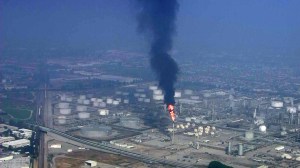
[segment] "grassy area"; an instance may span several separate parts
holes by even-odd
[[[15,119],[21,120],[25,119],[29,119],[31,112],[31,105],[18,102],[13,102],[12,100],[6,99],[1,102],[1,106],[2,110]]]
[[[30,117],[31,111],[26,109],[21,109],[13,108],[5,107],[7,108],[3,108],[3,112],[4,111],[10,115],[17,119],[26,119]]]

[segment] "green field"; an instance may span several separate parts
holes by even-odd
[[[30,110],[24,109],[8,108],[7,107],[5,108],[1,109],[16,119],[29,119],[31,112]]]
[[[29,119],[31,113],[31,109],[30,105],[27,104],[13,103],[13,101],[8,99],[6,99],[2,101],[0,106],[4,112],[6,112],[12,118],[20,120]]]

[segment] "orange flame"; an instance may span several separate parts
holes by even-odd
[[[174,109],[174,105],[170,104],[167,106],[167,108],[168,110],[171,118],[173,122],[174,122],[176,118]]]

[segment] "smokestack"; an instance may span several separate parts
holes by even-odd
[[[174,97],[175,92],[174,85],[177,79],[178,69],[177,63],[173,59],[170,54],[169,54],[172,48],[172,38],[174,34],[175,30],[175,25],[176,15],[179,5],[176,0],[137,0],[139,6],[140,4],[140,11],[138,15],[138,28],[140,32],[145,33],[150,35],[151,41],[151,47],[150,51],[151,59],[151,67],[155,72],[157,76],[159,83],[160,88],[162,88],[164,92],[164,101],[167,105],[172,104],[173,106],[175,102]]]

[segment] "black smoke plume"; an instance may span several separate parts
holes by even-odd
[[[151,48],[150,52],[151,58],[151,66],[154,70],[156,72],[159,83],[160,88],[162,88],[164,92],[164,100],[166,104],[175,104],[174,96],[175,92],[174,85],[177,79],[178,69],[177,63],[174,60],[169,54],[172,48],[172,38],[174,34],[175,30],[175,26],[176,14],[178,10],[179,5],[176,0],[138,0],[138,4],[140,8],[140,11],[138,15],[138,28],[140,32],[146,33],[150,35],[151,41]]]

